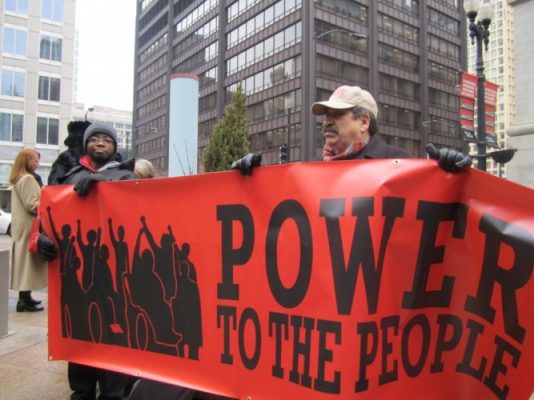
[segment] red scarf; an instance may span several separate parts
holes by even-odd
[[[322,150],[322,157],[323,161],[332,161],[354,159],[360,153],[362,152],[365,147],[367,143],[365,142],[355,142],[350,145],[347,148],[344,152],[339,154],[335,154],[332,149],[325,144]]]
[[[90,160],[88,155],[85,155],[80,158],[79,163],[92,172],[96,172],[96,171],[91,164]]]

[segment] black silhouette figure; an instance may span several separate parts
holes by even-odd
[[[72,263],[66,268],[66,272],[62,277],[62,295],[61,304],[62,308],[63,330],[65,337],[88,341],[93,341],[91,335],[88,317],[90,304],[90,299],[86,291],[83,290],[78,279],[77,272],[81,265],[80,257],[76,256],[72,259]]]
[[[115,317],[116,323],[127,333],[124,336],[125,344],[129,343],[127,331],[128,331],[127,317],[127,305],[125,295],[124,281],[129,271],[129,263],[128,244],[124,241],[125,235],[124,227],[120,225],[117,230],[118,237],[115,236],[112,220],[110,217],[108,220],[109,231],[112,244],[114,249],[115,259],[115,284],[117,295],[115,298]]]
[[[176,355],[178,354],[178,344],[181,339],[180,334],[173,329],[173,317],[169,303],[164,299],[164,289],[162,281],[155,270],[154,257],[151,251],[145,248],[140,254],[140,245],[142,234],[146,235],[145,228],[141,228],[137,237],[133,258],[131,273],[127,277],[127,290],[129,294],[129,304],[137,309],[137,313],[129,313],[128,318],[129,328],[134,337],[132,341],[136,348]],[[150,293],[149,297],[145,293]]]
[[[175,296],[176,290],[176,278],[174,274],[173,261],[173,245],[174,239],[169,225],[168,227],[169,233],[162,234],[159,246],[156,242],[146,223],[146,219],[143,215],[140,219],[143,226],[146,237],[154,255],[155,271],[163,283],[164,291],[164,297],[167,302],[170,302],[171,297]]]
[[[70,225],[64,224],[61,230],[62,237],[60,237],[55,227],[51,213],[51,208],[47,206],[47,211],[54,238],[58,244],[60,259],[60,271],[63,275],[65,272],[65,268],[72,264],[73,258],[76,257],[76,251],[74,247],[75,237],[71,236],[72,230]]]
[[[172,303],[174,315],[174,329],[182,333],[182,340],[179,345],[179,356],[185,357],[185,347],[188,346],[188,358],[193,359],[199,359],[199,349],[202,345],[202,325],[201,312],[200,293],[198,287],[196,271],[194,266],[189,260],[190,247],[188,243],[183,243],[181,251],[175,243],[174,250],[175,257],[174,264],[176,269],[177,283],[177,296],[173,299]]]
[[[53,236],[58,245],[60,257],[62,336],[97,343],[105,343],[198,360],[203,342],[202,333],[201,303],[196,270],[190,259],[191,248],[187,242],[180,247],[169,225],[162,236],[159,245],[155,242],[144,217],[140,217],[141,225],[131,257],[124,227],[120,224],[115,231],[112,219],[108,219],[109,234],[113,255],[107,245],[102,243],[102,231],[100,227],[85,232],[86,242],[82,238],[81,220],[77,220],[77,231],[75,237],[70,224],[64,224],[59,234],[54,223],[50,206],[47,210]],[[145,237],[147,245],[142,246]]]
[[[88,333],[87,314],[88,308],[87,297],[82,289],[77,277],[77,271],[80,267],[80,261],[76,254],[76,250],[74,246],[74,236],[70,236],[72,231],[70,225],[64,224],[61,230],[62,237],[60,237],[55,226],[51,213],[51,208],[47,206],[47,211],[53,235],[58,245],[60,258],[61,288],[61,304],[62,332],[63,337],[71,337],[84,340],[91,340]]]
[[[120,341],[119,337],[125,339],[123,328],[116,322],[115,302],[116,294],[113,287],[113,281],[111,271],[108,264],[109,256],[109,249],[105,244],[97,248],[97,256],[95,260],[94,270],[93,274],[94,278],[93,283],[89,291],[91,300],[89,314],[91,333],[94,342],[100,343],[100,342],[112,344]]]
[[[95,263],[97,255],[97,251],[100,246],[101,232],[101,228],[98,228],[98,231],[90,230],[87,233],[87,244],[84,244],[81,233],[81,224],[80,220],[77,220],[77,243],[82,253],[83,259],[83,263],[82,286],[86,291],[90,290],[94,280],[94,275]]]

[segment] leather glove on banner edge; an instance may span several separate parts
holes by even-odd
[[[106,181],[108,180],[101,175],[97,174],[91,174],[82,178],[79,182],[75,184],[74,189],[80,197],[86,197],[95,182]]]
[[[430,158],[433,159],[438,160],[439,167],[448,172],[456,172],[471,166],[472,162],[472,158],[470,156],[463,153],[454,149],[442,148],[438,150],[432,143],[428,143],[425,148]]]
[[[261,165],[262,157],[261,153],[249,153],[241,158],[233,162],[230,168],[234,170],[238,170],[244,175],[252,175],[253,169]]]
[[[46,261],[51,261],[56,258],[57,254],[57,248],[54,242],[47,236],[43,232],[39,236],[37,243],[37,252],[42,259]]]

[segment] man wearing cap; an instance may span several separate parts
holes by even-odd
[[[322,125],[325,142],[322,152],[322,161],[330,161],[356,159],[370,159],[409,158],[410,156],[406,151],[396,146],[389,145],[379,137],[377,124],[378,108],[376,101],[370,93],[357,86],[342,86],[335,90],[328,101],[317,102],[312,105],[312,114],[324,117]],[[437,150],[432,144],[428,144],[426,148],[430,157],[439,161],[440,167],[447,171],[456,171],[471,165],[471,158],[456,150],[444,148]],[[261,155],[255,154],[249,154],[232,164],[232,169],[238,169],[245,175],[250,175],[254,167],[260,166],[261,160]]]
[[[401,148],[387,144],[377,134],[377,123],[378,107],[372,95],[359,87],[342,86],[335,90],[329,100],[312,104],[312,114],[319,116],[324,115],[323,124],[323,135],[325,139],[322,155],[324,161],[355,159],[408,158],[409,154]]]
[[[135,179],[133,171],[133,163],[128,161],[121,163],[114,161],[117,149],[117,132],[111,125],[99,123],[92,123],[85,131],[83,138],[83,145],[85,153],[79,160],[79,165],[74,167],[58,180],[60,184],[75,184],[74,189],[79,196],[86,196],[95,182]],[[74,363],[68,363],[68,379],[72,391],[71,400],[96,399],[96,385],[98,381],[100,392],[99,399],[118,400],[123,398],[126,388],[131,383],[132,378],[120,373]]]
[[[86,154],[80,158],[79,165],[73,168],[58,181],[62,184],[75,184],[74,190],[81,196],[86,196],[95,182],[102,181],[113,181],[120,180],[135,179],[132,160],[127,160],[121,163],[115,160],[115,156],[117,151],[117,132],[111,125],[100,123],[92,123],[85,131],[83,138],[83,146]]]

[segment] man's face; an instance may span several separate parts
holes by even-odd
[[[369,126],[370,118],[368,114],[364,114],[358,118],[354,120],[352,111],[350,109],[346,110],[328,109],[323,120],[323,135],[325,139],[325,147],[327,147],[332,155],[337,155],[343,153],[353,142],[367,142],[369,138]]]
[[[99,164],[103,164],[109,161],[115,152],[115,146],[114,142],[112,138],[106,134],[102,133],[98,133],[91,136],[87,141],[87,153],[90,159],[94,162]]]

